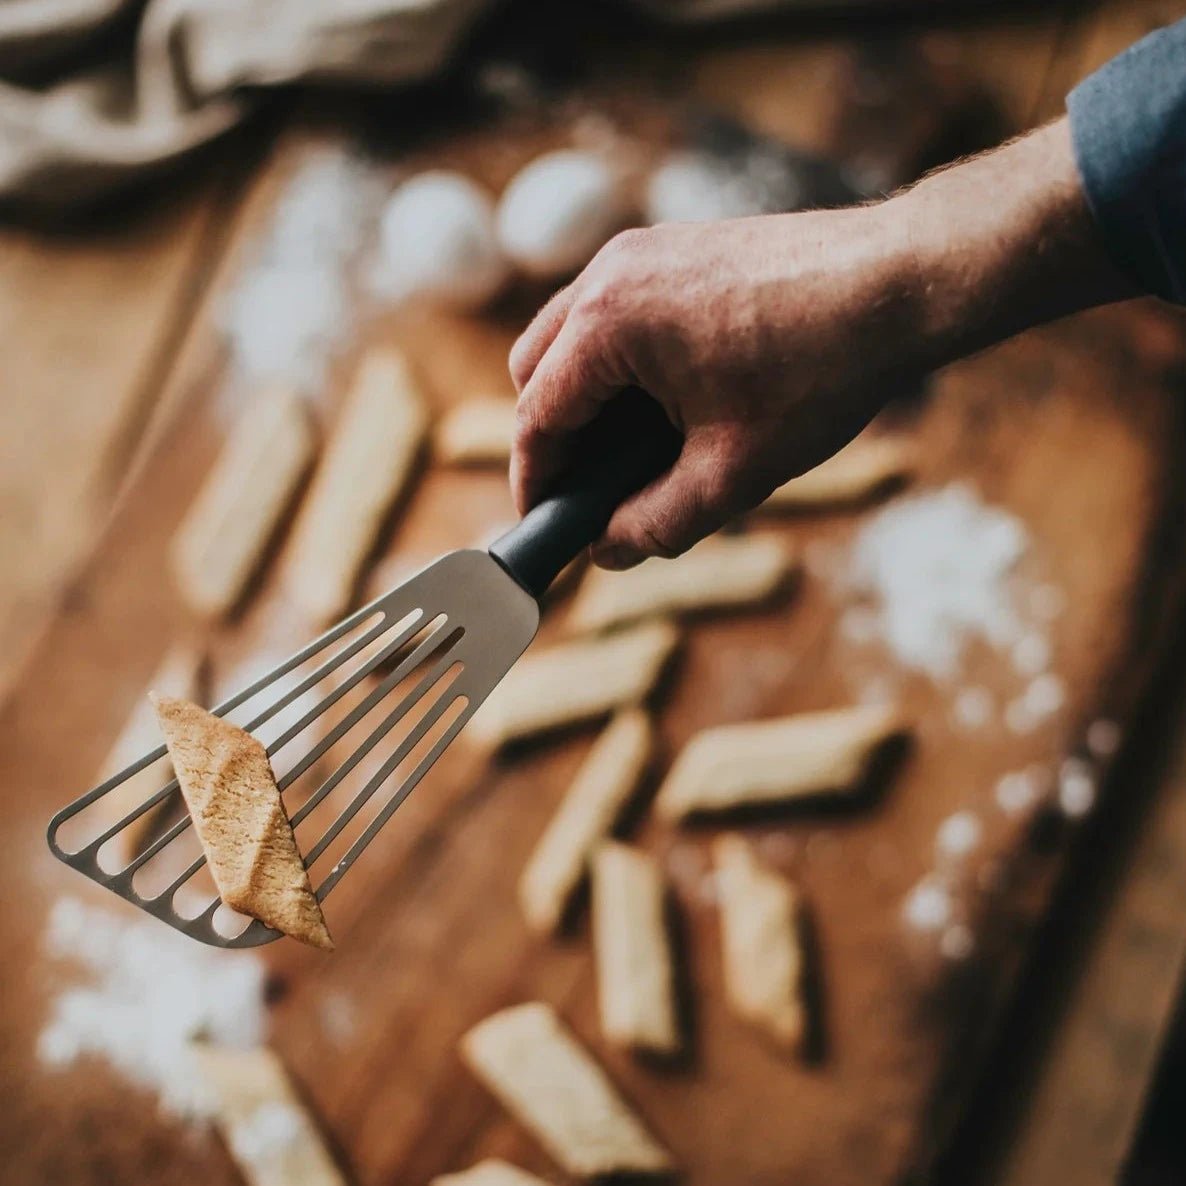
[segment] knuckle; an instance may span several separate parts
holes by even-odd
[[[645,248],[651,240],[652,232],[650,228],[640,227],[626,229],[617,233],[606,244],[602,250],[605,255],[616,257],[634,254]]]
[[[619,276],[614,269],[599,269],[584,283],[575,311],[581,323],[602,325],[611,324],[616,320],[621,310],[624,287]]]
[[[520,391],[530,377],[531,371],[531,347],[526,335],[522,335],[516,340],[509,354],[508,364],[510,375],[517,389]]]
[[[737,466],[727,453],[705,461],[695,488],[695,495],[699,510],[715,510],[725,507],[732,496],[736,483]]]
[[[611,275],[620,276],[633,266],[634,261],[642,254],[650,240],[651,232],[649,228],[631,228],[619,232],[607,241],[595,255],[586,272],[589,279]]]
[[[670,535],[663,527],[650,523],[641,525],[639,532],[640,537],[639,544],[646,553],[665,559],[674,559],[687,549],[688,544],[681,544],[678,537]]]
[[[529,449],[542,433],[539,419],[539,410],[534,399],[521,398],[516,405],[513,444],[516,450]]]

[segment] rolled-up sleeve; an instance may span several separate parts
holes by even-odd
[[[1114,263],[1146,291],[1180,304],[1186,304],[1186,19],[1148,36],[1095,72],[1073,90],[1067,100],[1075,154],[1087,200]]]

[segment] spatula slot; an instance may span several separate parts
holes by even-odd
[[[326,833],[310,853],[309,865],[326,853],[345,825],[386,783],[390,788],[387,798],[376,799],[376,809],[356,821],[365,825],[355,839],[342,838],[350,844],[321,880],[314,876],[315,889],[319,900],[324,900],[344,874],[370,843],[385,823],[415,788],[471,715],[472,707],[469,697],[445,693],[436,701],[378,771],[370,778],[343,815]]]
[[[436,658],[414,682],[405,687],[395,704],[382,717],[371,720],[368,735],[350,739],[350,750],[331,775],[293,817],[294,827],[299,827],[323,802],[329,805],[319,816],[324,819],[330,810],[346,809],[351,817],[362,803],[354,804],[359,791],[394,750],[398,752],[441,696],[460,674],[461,668],[451,654],[463,633],[456,629],[445,638]],[[396,682],[401,682],[398,672],[392,672],[352,714],[358,724],[390,695]],[[302,843],[308,865],[324,851],[325,843],[321,828],[315,822],[298,832],[298,842],[314,837],[313,846]],[[402,728],[389,738],[398,723]]]

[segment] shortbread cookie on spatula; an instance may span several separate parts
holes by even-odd
[[[262,742],[242,729],[185,700],[155,695],[151,697],[187,805],[221,899],[230,907],[260,920],[267,926],[329,951],[334,947],[318,901],[313,891]]]
[[[100,781],[106,781],[160,745],[159,729],[152,705],[141,695],[137,700],[103,766]],[[171,649],[165,656],[147,685],[147,691],[178,697],[191,701],[202,699],[206,670],[205,656],[192,645],[180,645]],[[173,777],[169,760],[163,757],[121,783],[98,802],[106,827],[120,822]],[[144,811],[119,831],[114,839],[118,854],[124,863],[130,862],[147,846],[178,802],[174,794]]]

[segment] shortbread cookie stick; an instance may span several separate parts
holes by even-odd
[[[106,781],[160,745],[160,731],[152,705],[145,695],[138,698],[104,764],[99,781]],[[96,802],[107,828],[125,818],[173,778],[172,765],[166,756],[121,783]],[[145,690],[193,701],[203,700],[204,657],[193,647],[186,645],[172,648],[166,655]],[[169,796],[123,827],[113,840],[123,863],[129,862],[145,848],[160,824],[177,803],[176,796]]]
[[[173,572],[182,595],[193,611],[206,616],[224,616],[240,602],[251,578],[258,569],[281,520],[313,458],[316,438],[305,401],[290,391],[276,390],[263,393],[240,416],[211,472],[173,540],[171,554]]]
[[[515,429],[516,401],[512,398],[488,397],[469,400],[454,406],[444,414],[434,433],[434,453],[442,463],[455,465],[504,465],[509,461]]]
[[[544,1180],[500,1159],[486,1159],[465,1171],[439,1176],[431,1180],[430,1186],[549,1186]]]
[[[642,702],[652,690],[679,642],[678,629],[668,621],[653,621],[604,636],[561,643],[550,648],[528,653],[511,671],[475,715],[469,726],[470,737],[492,747],[539,733],[604,716],[618,707]]]
[[[785,585],[795,565],[786,544],[771,536],[711,537],[675,560],[653,559],[623,573],[592,568],[579,589],[567,622],[573,632],[596,630],[651,615],[750,606],[762,603]]]
[[[659,866],[651,855],[621,843],[605,842],[596,850],[592,863],[592,901],[593,931],[602,1031],[607,1040],[621,1047],[667,1056],[677,1053],[681,1046],[675,998],[674,967],[666,915],[666,892]]]
[[[671,1159],[622,1098],[604,1072],[561,1023],[550,1006],[537,1002],[508,1008],[482,1021],[463,1037],[461,1053],[469,1068],[568,1173],[583,1178],[614,1174],[668,1173],[673,1167]]]
[[[411,480],[428,424],[427,409],[400,353],[378,350],[364,358],[297,523],[290,568],[293,593],[298,606],[316,622],[332,622],[348,608],[358,579],[386,516]]]
[[[916,464],[914,447],[906,439],[895,437],[874,437],[867,439],[859,438],[819,466],[777,488],[762,505],[762,509],[774,511],[850,505],[862,502],[910,476]]]
[[[277,1054],[264,1047],[239,1049],[194,1043],[193,1055],[200,1084],[210,1099],[215,1123],[247,1186],[347,1186],[346,1178],[336,1167],[306,1107],[301,1102]]]
[[[152,699],[193,823],[221,898],[231,908],[255,917],[268,926],[329,951],[333,946],[319,903],[313,893],[263,745],[248,732],[184,700],[153,695]]]
[[[883,706],[860,706],[844,709],[708,728],[692,737],[679,754],[656,796],[655,809],[663,819],[678,820],[694,814],[725,811],[743,807],[770,805],[817,794],[850,792],[859,788],[874,755],[886,741],[904,731],[898,710]]]
[[[721,941],[725,988],[730,1006],[738,1016],[762,1029],[784,1048],[796,1050],[802,1046],[806,1029],[806,1014],[803,995],[803,956],[800,931],[800,907],[796,890],[786,879],[760,865],[747,842],[736,834],[717,837],[712,847],[720,912]]]
[[[653,729],[645,711],[635,708],[620,711],[596,740],[566,795],[537,844],[521,876],[518,889],[520,905],[527,922],[535,932],[550,933],[558,928],[568,905],[586,875],[592,851],[601,840],[608,836],[638,787],[650,761],[653,748]]]

